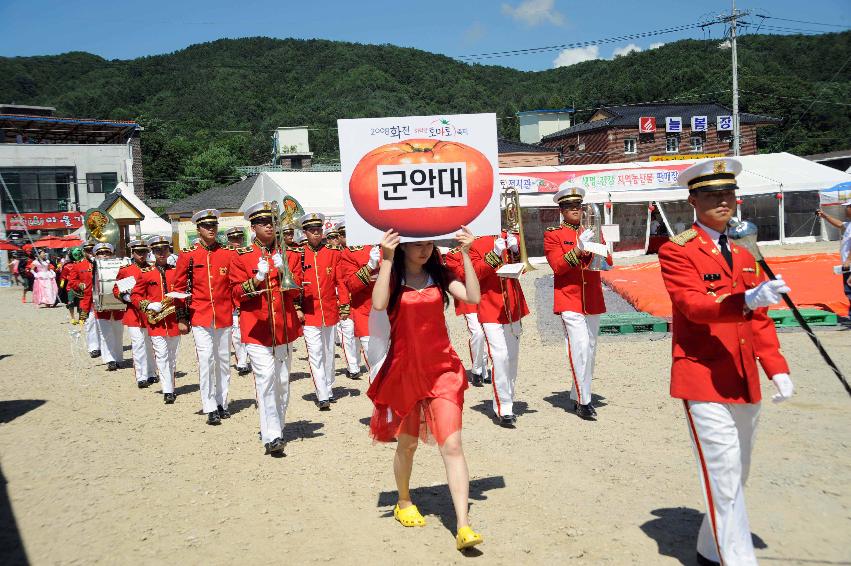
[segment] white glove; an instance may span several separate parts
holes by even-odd
[[[258,262],[257,269],[257,273],[254,278],[259,282],[264,281],[269,271],[269,265],[266,259],[261,258]]]
[[[131,298],[130,294],[125,292],[121,296],[122,300],[129,303]]]
[[[506,239],[506,243],[508,248],[511,252],[515,253],[519,253],[519,245],[517,237],[513,233],[509,233]]]
[[[776,304],[782,299],[781,294],[790,292],[790,289],[783,280],[781,275],[777,275],[775,280],[771,280],[763,282],[756,287],[745,292],[745,300],[747,307],[751,310]]]
[[[148,310],[158,313],[161,312],[162,308],[162,304],[159,302],[153,302],[148,304],[147,309]]]
[[[590,241],[593,237],[594,233],[593,229],[585,229],[579,236],[577,242],[577,247],[580,251],[584,251],[585,247],[585,243]]]
[[[503,253],[507,247],[507,243],[505,239],[499,237],[494,240],[494,244],[493,253],[501,257]]]
[[[283,264],[284,264],[283,259],[280,253],[275,253],[272,257],[273,264],[276,269],[278,269],[282,268]]]
[[[779,403],[791,397],[794,392],[794,386],[788,374],[784,373],[773,375],[772,382],[778,391],[778,393],[772,396],[772,401],[775,403]]]
[[[370,251],[369,260],[367,266],[370,271],[375,270],[378,266],[381,254],[380,246],[373,246]]]
[[[177,255],[175,254],[171,254],[167,259],[167,264],[173,267],[176,266],[177,260]]]

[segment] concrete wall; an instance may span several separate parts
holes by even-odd
[[[105,197],[105,193],[88,193],[86,185],[86,173],[116,173],[118,182],[128,182],[127,167],[129,155],[128,145],[122,144],[0,144],[0,168],[11,167],[72,167],[76,169],[77,191],[71,186],[71,202],[75,204],[75,194],[79,196],[79,210],[83,211],[99,205]]]
[[[537,166],[555,166],[559,165],[559,156],[557,152],[549,153],[533,152],[527,153],[505,153],[499,155],[499,167],[514,167]]]
[[[566,112],[556,113],[519,114],[520,138],[522,142],[527,143],[536,144],[545,136],[570,127],[571,125],[571,114]]]

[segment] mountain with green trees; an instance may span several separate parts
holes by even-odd
[[[58,115],[138,120],[144,127],[142,142],[147,190],[156,195],[178,197],[234,180],[234,166],[269,162],[272,130],[279,126],[310,126],[310,144],[319,162],[338,159],[336,120],[342,118],[486,112],[497,112],[500,136],[518,140],[518,110],[572,106],[581,110],[576,117],[582,121],[597,105],[665,101],[711,101],[732,105],[730,50],[718,48],[718,40],[683,40],[608,60],[595,60],[545,71],[527,72],[495,65],[467,64],[442,55],[389,45],[368,45],[322,40],[275,39],[259,37],[197,44],[173,53],[128,60],[108,60],[83,52],[33,57],[0,57],[0,102],[55,106]],[[760,151],[787,151],[802,155],[847,148],[851,122],[851,32],[816,35],[747,35],[739,39],[740,110],[785,118],[782,125],[759,129]]]

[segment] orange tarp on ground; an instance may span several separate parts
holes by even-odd
[[[838,254],[828,254],[823,253],[801,256],[790,256],[767,258],[768,264],[776,274],[781,274],[792,290],[790,295],[798,307],[818,308],[844,315],[848,313],[848,302],[842,290],[841,277],[833,273],[833,267],[841,263]],[[623,297],[639,311],[647,312],[655,316],[672,317],[671,301],[662,281],[659,262],[649,262],[636,265],[617,267],[602,274],[604,282]],[[786,305],[782,302],[773,308],[785,309]]]

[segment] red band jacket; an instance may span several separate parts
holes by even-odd
[[[496,272],[505,261],[505,253],[502,258],[493,253],[494,242],[497,236],[484,236],[476,239],[469,253],[474,268],[480,283],[481,299],[477,309],[479,321],[483,323],[494,323],[507,324],[518,321],[529,313],[529,310],[519,280],[499,277]]]
[[[337,266],[341,255],[340,248],[327,246],[323,244],[317,250],[308,245],[303,246],[301,254],[301,264],[304,280],[302,302],[302,308],[305,319],[304,326],[332,326],[338,322],[341,304],[338,300],[337,289],[338,285],[337,274]],[[348,300],[348,294],[344,293],[343,298]]]
[[[465,274],[463,258],[459,248],[452,248],[444,255],[443,259],[445,265],[459,281],[465,282]],[[456,316],[460,316],[468,314],[477,314],[477,306],[454,298],[454,304]]]
[[[587,267],[593,258],[590,254],[583,254],[577,248],[578,238],[582,231],[578,226],[563,223],[559,226],[547,228],[544,237],[544,253],[554,273],[554,310],[556,314],[567,311],[591,315],[603,314],[605,310],[600,271],[588,271]],[[611,264],[610,254],[606,261]]]
[[[788,365],[780,350],[774,323],[767,315],[767,309],[747,310],[745,302],[745,290],[755,287],[764,279],[754,258],[745,248],[729,243],[733,262],[732,270],[727,264],[714,242],[702,229],[696,226],[674,237],[659,249],[659,258],[663,279],[671,299],[673,311],[672,363],[670,392],[673,397],[690,400],[729,403],[758,403],[761,399],[757,358],[769,377],[789,371]]]
[[[350,246],[343,249],[338,265],[337,274],[338,284],[346,288],[350,303],[350,315],[353,320],[355,337],[369,336],[368,320],[372,304],[371,300],[374,283],[373,276],[374,272],[367,266],[373,246],[366,246]]]
[[[186,302],[192,326],[220,328],[225,328],[232,325],[233,304],[229,276],[229,266],[234,250],[215,243],[209,247],[199,240],[193,247],[184,249],[178,257],[176,268],[176,291],[187,293],[191,276],[191,299]]]
[[[280,279],[278,271],[273,264],[272,257],[276,251],[264,247],[255,241],[252,245],[236,249],[231,258],[229,269],[229,278],[233,302],[240,310],[239,320],[242,343],[271,347],[288,344],[303,334],[294,306],[300,294],[300,289],[282,291],[280,287]],[[299,254],[285,250],[285,258],[292,274],[294,282],[298,285],[302,285],[302,274]],[[256,277],[258,264],[261,258],[266,259],[270,268],[265,280],[257,283]]]
[[[146,325],[151,336],[163,336],[174,337],[179,335],[178,320],[185,320],[186,316],[184,302],[179,299],[170,299],[175,307],[174,311],[156,324],[149,324],[147,317],[147,308],[150,303],[158,302],[163,303],[166,299],[166,294],[175,291],[176,271],[172,266],[167,265],[163,267],[158,266],[143,268],[131,295],[131,302],[145,318]],[[163,305],[164,310],[169,307]]]
[[[127,308],[122,319],[124,326],[131,327],[147,327],[145,316],[132,301],[132,296],[130,302],[124,301],[127,306]],[[117,280],[132,276],[138,282],[144,270],[150,269],[149,265],[140,266],[133,262],[131,265],[120,268],[117,274]],[[117,285],[113,289],[114,296],[123,300],[118,290]],[[128,294],[133,294],[131,290]]]

